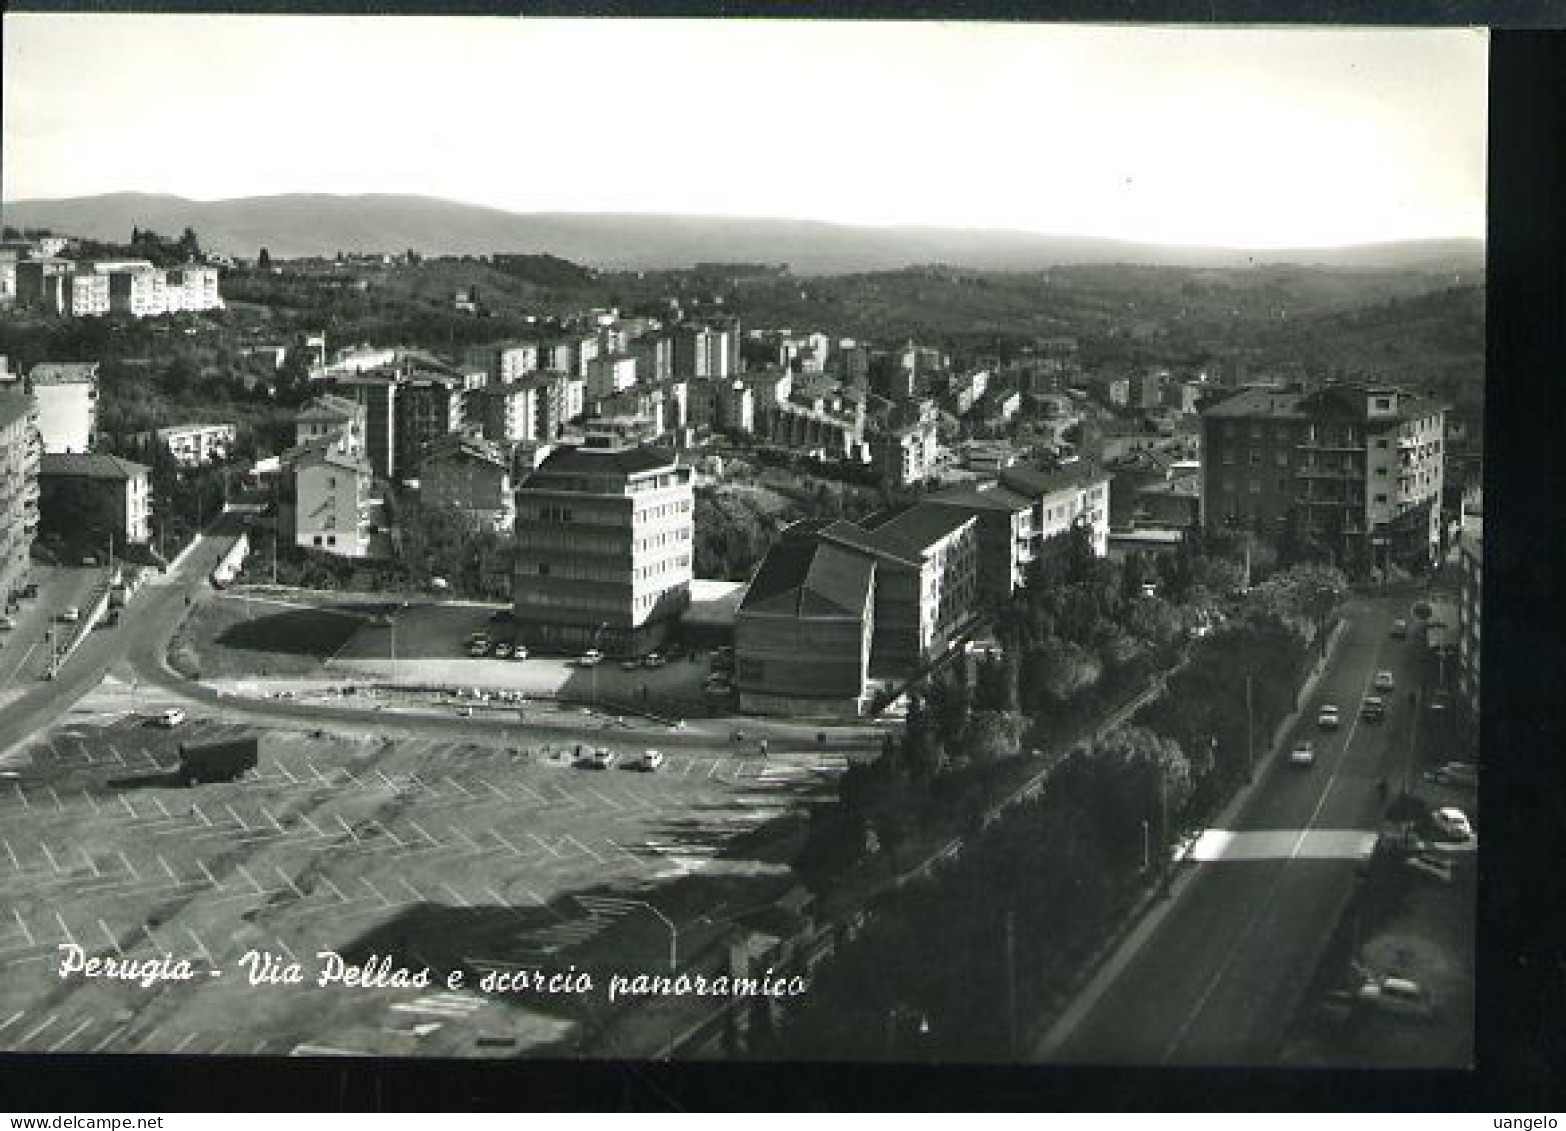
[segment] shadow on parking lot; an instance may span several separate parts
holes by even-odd
[[[110,790],[125,791],[133,791],[147,789],[183,789],[184,785],[177,772],[170,770],[109,779],[105,784]]]
[[[217,635],[216,642],[230,648],[324,658],[333,655],[352,637],[362,624],[360,617],[341,612],[309,609],[295,610],[255,617],[234,623]]]

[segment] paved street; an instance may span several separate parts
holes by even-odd
[[[1368,832],[1378,828],[1377,782],[1384,776],[1396,783],[1409,764],[1413,643],[1389,638],[1391,620],[1407,615],[1408,598],[1355,599],[1335,658],[1303,713],[1295,735],[1315,741],[1317,763],[1307,770],[1288,765],[1285,756],[1273,764],[1230,832],[1241,834],[1204,861],[1180,865],[1195,870],[1161,921],[1069,1034],[1035,1051],[1038,1058],[1061,1062],[1206,1065],[1273,1063],[1299,992],[1313,975],[1317,957],[1354,882],[1354,845],[1363,838],[1323,834]],[[1378,669],[1391,669],[1399,682],[1384,723],[1360,722],[1357,709]],[[1316,709],[1328,701],[1339,706],[1344,722],[1336,733],[1317,730]],[[1209,847],[1227,838],[1209,836]]]

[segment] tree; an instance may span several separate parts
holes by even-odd
[[[1053,636],[1028,653],[1028,704],[1030,708],[1064,704],[1082,691],[1096,684],[1102,675],[1102,664],[1097,657],[1079,644]]]
[[[974,761],[990,761],[1017,756],[1020,751],[1020,740],[1025,724],[1023,717],[1017,713],[992,710],[974,711],[963,748]]]

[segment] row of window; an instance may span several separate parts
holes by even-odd
[[[636,508],[634,514],[634,519],[639,522],[690,513],[693,509],[693,501],[687,500]]]
[[[687,528],[678,530],[664,532],[635,540],[632,551],[639,554],[670,545],[691,542],[693,531]]]
[[[691,565],[691,558],[687,554],[675,557],[668,558],[650,565],[636,568],[633,572],[634,580],[643,581],[674,570],[688,570]]]

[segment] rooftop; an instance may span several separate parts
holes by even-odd
[[[1002,485],[1031,498],[1046,496],[1059,491],[1078,488],[1105,481],[1110,477],[1108,473],[1090,461],[1084,460],[1066,467],[1050,470],[1021,465],[1000,469],[998,476]]]
[[[1015,513],[1029,509],[1032,505],[1032,500],[1002,485],[981,485],[950,487],[931,495],[927,501],[932,504],[974,509],[1004,511]]]
[[[328,393],[315,398],[304,406],[296,415],[296,421],[349,419],[357,415],[361,409],[357,401]]]
[[[510,462],[501,446],[484,438],[462,433],[452,433],[437,438],[431,445],[424,457],[424,464],[438,460],[464,458],[475,459],[506,469],[510,467]]]
[[[973,516],[957,509],[922,502],[871,529],[841,520],[820,529],[821,536],[874,554],[888,556],[912,565],[920,564],[930,547],[972,520]]]
[[[29,377],[34,385],[90,383],[96,382],[99,362],[40,362],[35,364],[30,372]]]
[[[677,464],[676,456],[671,451],[647,446],[627,447],[602,447],[569,446],[556,449],[540,465],[533,475],[562,474],[617,475],[626,477],[664,469],[673,469]]]
[[[99,480],[121,481],[146,475],[149,469],[144,465],[103,453],[44,453],[41,458],[40,476],[78,477]]]
[[[784,540],[773,545],[759,567],[740,606],[741,612],[775,613],[798,616],[857,616],[862,614],[868,600],[874,575],[874,562],[830,543],[804,540]]]

